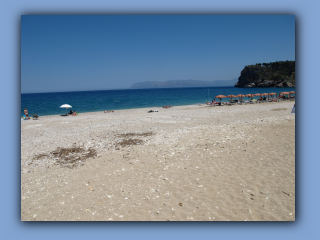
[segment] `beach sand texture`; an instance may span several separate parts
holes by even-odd
[[[91,113],[82,113],[77,116],[40,116],[39,120],[21,121],[21,221],[28,221],[264,221],[295,221],[295,114],[291,114],[294,101],[285,101],[277,103],[271,103],[210,107],[203,105],[180,106],[167,109],[153,108],[118,110],[112,113],[95,112]],[[63,159],[63,150],[76,151]],[[148,113],[149,109],[158,110],[158,112]]]

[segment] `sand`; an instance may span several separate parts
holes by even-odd
[[[77,116],[40,116],[39,120],[21,121],[21,221],[295,221],[295,114],[290,113],[295,101],[285,101],[276,103],[270,103],[211,107],[204,105],[179,106],[167,109],[159,108],[120,110],[110,113],[97,112],[89,113],[81,113]],[[63,158],[62,149],[82,151]],[[159,112],[148,113],[151,109]]]

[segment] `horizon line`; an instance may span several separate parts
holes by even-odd
[[[21,94],[32,94],[49,93],[60,93],[77,92],[81,92],[98,91],[104,91],[121,90],[141,90],[150,89],[148,90],[155,89],[169,89],[186,88],[210,88],[231,87],[235,87],[233,86],[200,86],[198,87],[192,86],[188,87],[163,87],[145,88],[120,88],[112,89],[94,90],[75,90],[63,91],[53,92],[55,91],[49,92],[26,92],[22,93],[21,91]]]

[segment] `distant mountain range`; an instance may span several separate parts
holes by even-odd
[[[170,80],[163,82],[153,81],[149,81],[134,83],[131,87],[131,89],[155,88],[177,88],[198,87],[234,87],[238,80],[239,79],[235,78],[231,80],[216,80],[212,81],[192,80]]]

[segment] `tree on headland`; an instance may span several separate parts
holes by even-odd
[[[257,63],[254,65],[250,65],[246,66],[241,72],[241,76],[238,79],[238,83],[234,86],[239,87],[276,87],[295,86],[295,61],[290,61],[278,61],[267,63]]]

